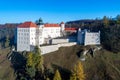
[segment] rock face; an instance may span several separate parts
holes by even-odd
[[[86,60],[85,56],[88,54],[90,54],[93,58],[95,53],[95,52],[100,50],[101,49],[103,48],[100,46],[94,46],[96,47],[92,47],[87,50],[83,50],[81,53],[80,59],[81,61],[85,61]]]

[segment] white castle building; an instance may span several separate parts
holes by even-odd
[[[31,51],[33,50],[35,45],[39,45],[44,44],[46,38],[54,38],[59,37],[61,36],[61,32],[63,32],[65,28],[65,24],[63,22],[60,24],[46,24],[38,26],[34,23],[32,22],[26,22],[22,24],[17,27],[17,51]]]
[[[47,39],[48,39],[49,42],[49,39],[53,39],[54,44],[55,42],[59,43],[60,42],[69,42],[69,40],[65,41],[67,40],[61,40],[63,41],[58,40],[56,42],[53,38],[55,38],[63,36],[64,32],[69,32],[67,31],[73,32],[77,32],[77,29],[73,28],[65,28],[65,24],[63,22],[59,24],[45,24],[37,26],[35,23],[31,22],[27,22],[20,24],[17,28],[17,51],[32,51],[34,48],[34,46],[39,45],[45,44]],[[91,32],[86,30],[82,30],[80,29],[79,28],[77,37],[77,41],[79,44],[88,45],[99,45],[100,43],[100,31],[98,32]]]
[[[87,29],[83,30],[79,29],[78,31],[78,35],[77,38],[78,44],[87,45],[100,45],[100,31],[98,32],[92,32],[85,30]]]

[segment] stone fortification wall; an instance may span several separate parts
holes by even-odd
[[[40,47],[42,55],[45,54],[59,50],[60,47],[67,47],[71,46],[76,45],[76,42],[72,42],[70,43],[65,43],[54,45],[44,46]]]

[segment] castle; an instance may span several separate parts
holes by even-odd
[[[100,45],[100,31],[98,32],[91,32],[85,29],[84,30],[72,28],[65,28],[65,24],[66,23],[62,22],[59,24],[47,24],[49,23],[45,24],[37,25],[35,23],[31,22],[25,22],[21,24],[17,27],[17,51],[32,51],[34,50],[34,46],[38,45],[39,46],[45,44],[46,44],[52,40],[53,40],[53,44],[55,45],[60,44],[64,46],[66,42],[67,47],[68,46],[71,45],[70,40],[70,38],[64,39],[56,39],[54,38],[63,37],[64,32],[72,32],[77,33],[77,39],[76,41],[76,36],[71,38],[72,42],[73,42],[83,45]],[[51,49],[49,49],[53,51],[54,49],[51,44]],[[73,44],[74,46],[74,43]]]
[[[31,22],[26,22],[22,24],[17,27],[17,51],[31,51],[33,50],[35,45],[40,45],[45,43],[45,39],[50,38],[54,38],[62,36],[62,34],[61,34],[64,30],[65,26],[64,22],[62,22],[59,24],[45,24],[37,26],[35,23]]]
[[[79,27],[77,39],[78,44],[81,44],[86,46],[87,45],[100,45],[100,31],[98,32],[91,32],[85,29],[83,30],[82,31]]]

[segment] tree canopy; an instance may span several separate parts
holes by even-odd
[[[79,61],[74,67],[74,69],[72,71],[72,75],[70,76],[70,80],[85,80],[85,75],[83,66],[81,62]]]
[[[34,77],[35,77],[35,73],[37,72],[42,74],[43,72],[43,68],[44,70],[43,65],[43,60],[42,56],[40,52],[40,50],[38,46],[36,46],[33,52],[29,52],[27,55],[26,68],[26,70],[28,74],[31,78]]]
[[[59,70],[57,69],[54,76],[53,80],[62,80],[60,74]]]

